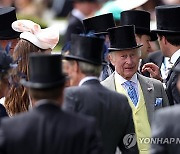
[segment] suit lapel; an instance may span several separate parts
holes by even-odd
[[[107,79],[106,77],[105,84],[104,84],[107,88],[108,86],[108,89],[110,89],[114,91],[116,91],[115,82],[115,76],[114,78],[115,73],[113,72]],[[103,80],[102,83],[103,84]]]
[[[143,77],[142,75],[138,74],[138,79],[142,89],[145,101],[147,112],[150,125],[151,125],[151,122],[153,118],[153,114],[155,109],[154,108],[154,87],[153,85],[148,78]]]
[[[167,83],[168,82],[170,78],[174,68],[175,68],[178,63],[180,63],[180,56],[175,63],[174,65],[169,72],[167,77],[166,80],[166,85]]]
[[[161,66],[163,62],[164,58],[163,54],[159,54],[159,55],[156,60],[156,63],[159,68],[161,68]]]

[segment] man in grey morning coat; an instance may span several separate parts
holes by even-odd
[[[125,147],[125,144],[123,143],[123,139],[125,135],[135,133],[131,109],[125,96],[109,90],[104,87],[100,83],[98,79],[101,71],[102,59],[102,52],[104,40],[96,37],[80,36],[76,35],[72,35],[71,40],[71,49],[69,53],[65,57],[69,64],[69,70],[68,74],[70,79],[70,83],[79,84],[79,86],[70,87],[65,90],[65,96],[64,109],[69,111],[78,112],[78,113],[94,117],[96,118],[98,126],[100,129],[102,136],[104,150],[106,154],[114,154],[116,150],[116,147],[119,147],[122,153],[131,153],[135,154],[138,153],[137,145],[130,148]]]

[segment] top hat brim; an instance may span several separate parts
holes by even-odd
[[[150,30],[150,34],[149,35],[151,39],[151,41],[156,41],[158,39],[157,34],[151,31]]]
[[[94,35],[107,35],[109,33],[107,32],[95,32]]]
[[[64,58],[68,60],[68,59],[77,60],[89,63],[97,65],[102,65],[102,63],[98,63],[94,61],[89,60],[81,57],[70,55],[62,55],[63,57]]]
[[[134,47],[128,48],[108,48],[109,52],[118,51],[129,50],[139,48],[143,46],[142,44],[140,45],[138,45]]]
[[[6,40],[19,38],[20,34],[20,32],[17,32],[13,30],[9,30],[7,31],[0,31],[0,40]]]
[[[65,83],[65,82],[67,78],[65,75],[63,76],[62,77],[59,81],[58,81],[51,83],[39,83],[28,81],[24,79],[21,79],[20,82],[23,86],[30,88],[37,89],[43,89],[54,88],[59,86]]]
[[[165,30],[155,29],[157,30],[152,30],[152,32],[156,33],[159,34],[157,33],[170,34],[180,34],[180,31],[175,31],[169,30]]]
[[[151,41],[156,41],[157,40],[157,36],[155,32],[150,31],[150,30],[145,28],[135,27],[136,34],[145,34],[149,36],[150,36]]]

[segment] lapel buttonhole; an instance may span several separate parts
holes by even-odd
[[[149,88],[146,89],[150,92],[152,89],[150,86]]]

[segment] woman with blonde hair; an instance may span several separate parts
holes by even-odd
[[[41,29],[41,27],[37,24],[29,20],[18,20],[14,22],[13,21],[12,28],[16,31],[21,32],[20,37],[21,38],[16,46],[13,54],[13,58],[18,61],[18,66],[13,72],[12,80],[13,80],[9,93],[5,100],[5,106],[7,110],[9,115],[12,116],[18,113],[27,111],[29,107],[30,103],[29,97],[27,91],[25,87],[19,84],[19,80],[22,78],[26,78],[28,81],[28,68],[29,54],[33,52],[37,52],[50,53],[52,50],[57,44],[59,40],[59,33],[58,28],[53,26],[45,29]]]

